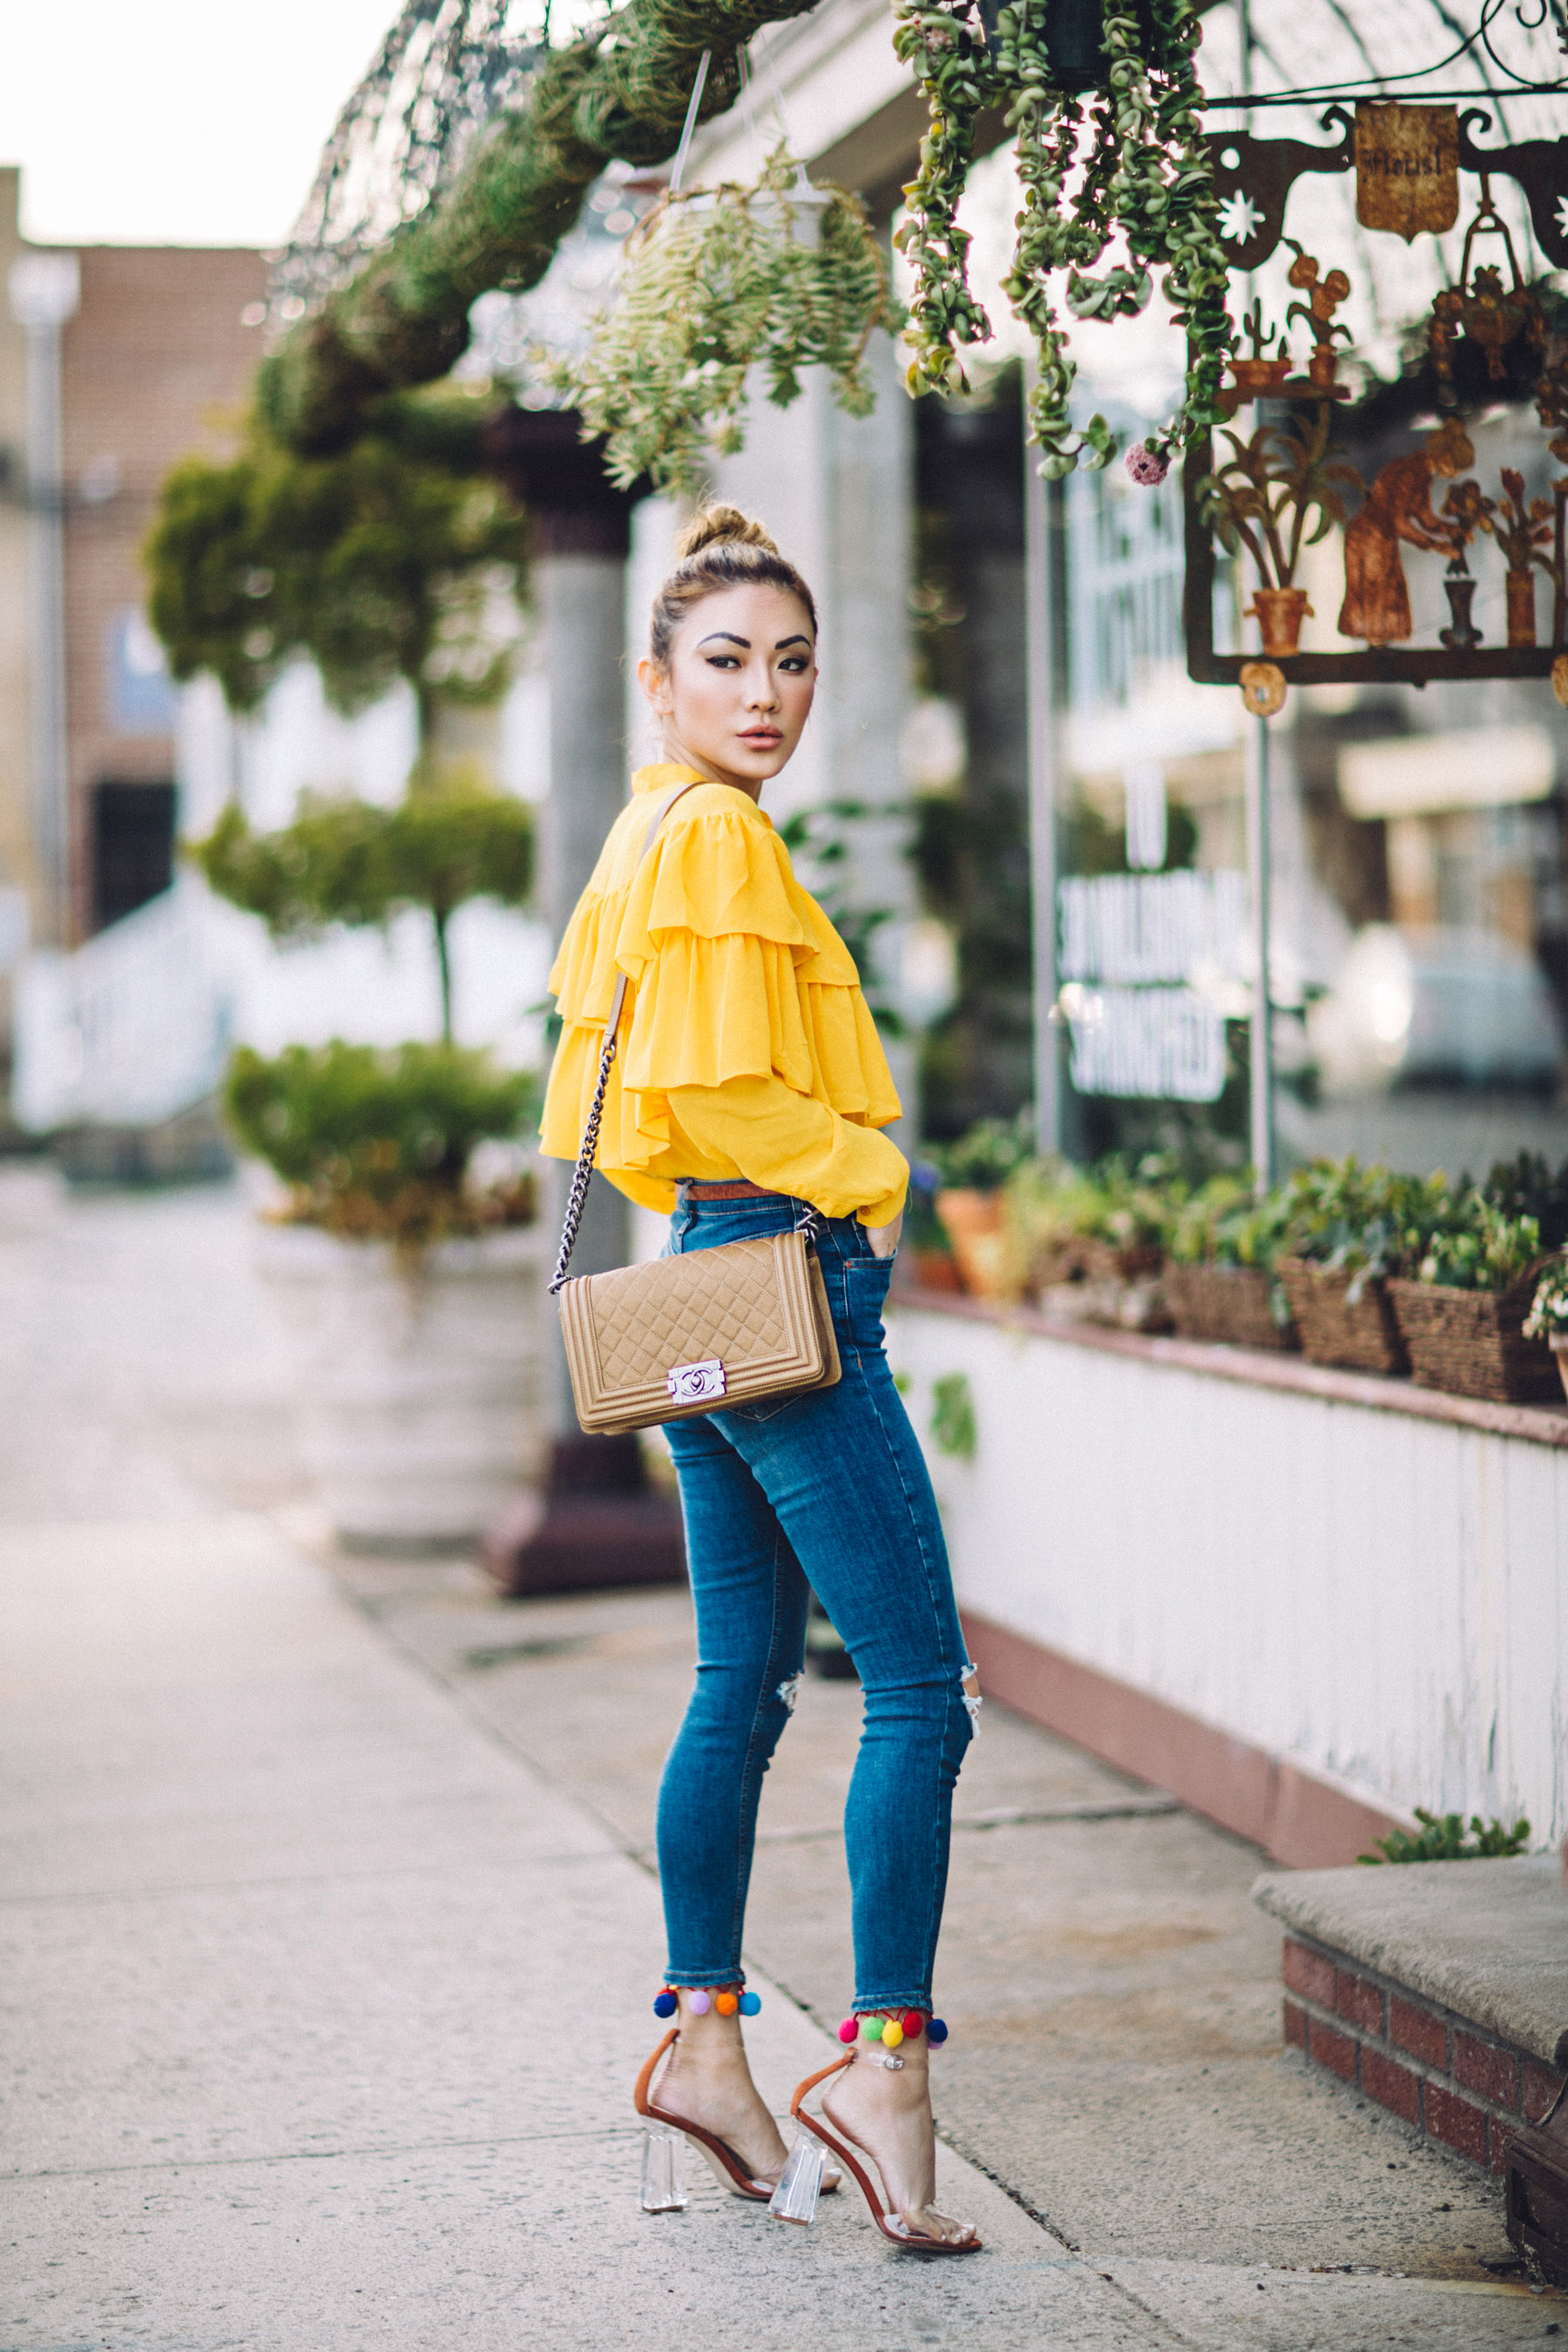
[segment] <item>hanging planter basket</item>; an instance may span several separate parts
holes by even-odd
[[[658,488],[696,493],[703,485],[713,454],[733,454],[742,446],[748,376],[759,368],[771,402],[784,407],[797,396],[807,366],[828,368],[838,404],[854,416],[870,413],[875,397],[864,366],[867,346],[878,327],[896,330],[902,320],[875,232],[858,199],[841,188],[812,185],[800,163],[780,146],[752,186],[731,184],[666,195],[627,240],[625,269],[615,303],[601,319],[586,355],[551,366],[547,373],[582,415],[584,439],[605,439],[605,468],[623,488],[647,476]]]

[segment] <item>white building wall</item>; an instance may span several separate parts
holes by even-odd
[[[963,1606],[1381,1805],[1530,1818],[1538,1844],[1568,1832],[1568,1450],[1489,1432],[1212,1376],[950,1316],[900,1308],[890,1319],[890,1349],[934,1478]],[[933,1381],[965,1373],[976,1410],[978,1450],[968,1463],[942,1453],[931,1439]]]

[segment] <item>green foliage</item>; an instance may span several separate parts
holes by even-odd
[[[750,370],[761,369],[771,403],[786,407],[799,395],[802,369],[821,363],[835,376],[836,399],[852,416],[868,414],[875,401],[862,362],[873,329],[901,324],[878,238],[858,199],[841,189],[821,190],[820,220],[800,165],[780,146],[754,186],[723,185],[665,197],[627,241],[625,273],[585,355],[561,362],[553,378],[582,415],[584,438],[606,437],[605,464],[624,488],[646,473],[658,488],[696,493],[704,483],[711,449],[732,455],[743,446],[742,418]]]
[[[947,1145],[931,1147],[928,1154],[945,1188],[996,1191],[1032,1157],[1034,1142],[1034,1111],[1026,1105],[1011,1121],[987,1118],[973,1124],[962,1138]]]
[[[1398,1830],[1377,1843],[1378,1852],[1358,1855],[1360,1864],[1376,1865],[1385,1862],[1396,1864],[1513,1856],[1526,1850],[1531,1833],[1530,1821],[1521,1817],[1510,1827],[1498,1819],[1485,1824],[1479,1814],[1470,1817],[1468,1826],[1459,1813],[1452,1812],[1440,1817],[1421,1807],[1415,1808],[1415,1819],[1424,1825],[1415,1836]]]
[[[739,53],[762,26],[803,14],[811,0],[707,0],[700,10],[682,0],[627,0],[574,43],[547,56],[521,105],[494,123],[443,199],[399,235],[262,365],[258,394],[271,430],[306,454],[342,448],[365,425],[388,389],[429,383],[447,373],[468,343],[470,306],[488,289],[525,290],[543,278],[561,239],[576,221],[588,188],[613,158],[647,167],[666,160],[676,148],[703,50],[712,55],[699,119],[722,114],[739,92]]]
[[[940,1452],[967,1461],[973,1460],[977,1448],[977,1423],[973,1394],[967,1375],[961,1371],[936,1378],[932,1385],[933,1406],[931,1433]]]
[[[1456,1207],[1454,1223],[1436,1233],[1417,1271],[1422,1283],[1487,1292],[1505,1291],[1538,1262],[1542,1254],[1538,1221],[1529,1215],[1510,1218],[1487,1200],[1484,1193],[1472,1188],[1462,1195]]]
[[[1542,1248],[1551,1251],[1562,1248],[1568,1240],[1568,1159],[1554,1175],[1543,1155],[1523,1150],[1513,1160],[1495,1162],[1483,1187],[1485,1197],[1507,1217],[1532,1216],[1540,1229]]]
[[[1073,317],[1109,320],[1142,311],[1152,292],[1152,268],[1164,268],[1163,293],[1188,335],[1192,355],[1184,401],[1171,423],[1149,439],[1145,478],[1159,478],[1175,450],[1220,419],[1216,398],[1232,331],[1226,308],[1227,271],[1192,56],[1201,34],[1190,0],[1150,0],[1140,9],[1108,0],[1103,26],[1105,84],[1087,103],[1056,87],[1047,38],[1047,0],[1013,0],[998,11],[994,40],[939,0],[899,0],[896,50],[915,69],[931,112],[900,240],[916,272],[911,388],[942,390],[963,384],[961,351],[990,339],[991,326],[966,283],[967,236],[956,220],[981,112],[1002,106],[1016,137],[1024,205],[1006,294],[1037,341],[1039,376],[1030,404],[1031,436],[1044,453],[1040,470],[1050,478],[1108,463],[1117,445],[1098,415],[1079,433],[1070,422],[1069,400],[1076,370],[1057,310],[1051,278],[1067,271],[1066,307]],[[1116,236],[1126,252],[1097,277],[1091,274]]]
[[[188,457],[169,475],[144,554],[152,583],[151,616],[177,679],[211,670],[235,710],[255,709],[286,663],[303,653],[318,663],[330,699],[346,713],[366,707],[401,677],[412,684],[425,710],[432,698],[492,701],[507,686],[519,619],[515,599],[528,526],[495,484],[477,477],[477,436],[483,415],[467,394],[405,404],[384,433],[367,436],[340,457],[299,457],[252,418],[241,453],[228,465]]]
[[[237,804],[226,807],[212,834],[189,850],[216,892],[264,919],[274,938],[284,940],[315,936],[332,924],[375,926],[405,908],[419,908],[432,918],[441,976],[444,1033],[450,1040],[452,1006],[447,925],[458,906],[481,896],[510,907],[524,903],[532,883],[533,821],[527,803],[460,779],[437,786],[416,784],[402,803],[388,809],[356,801],[306,800],[292,824],[267,835],[255,835]]]
[[[530,1220],[533,1213],[531,1187],[525,1183],[479,1193],[465,1189],[470,1158],[480,1141],[516,1137],[537,1105],[532,1074],[499,1070],[485,1053],[443,1045],[410,1044],[387,1051],[334,1041],[320,1049],[293,1045],[270,1059],[243,1046],[232,1057],[223,1095],[226,1113],[242,1149],[268,1162],[290,1189],[289,1217],[353,1238],[385,1238],[414,1244]]]
[[[1522,1328],[1526,1337],[1552,1339],[1568,1335],[1568,1257],[1560,1257],[1548,1266],[1536,1288],[1530,1315]]]
[[[876,935],[892,917],[895,909],[885,906],[863,906],[853,898],[848,881],[853,860],[853,828],[869,820],[885,820],[900,813],[892,806],[841,798],[795,811],[776,828],[793,860],[804,866],[813,892],[854,959],[868,1007],[879,1028],[890,1036],[902,1036],[906,1024],[895,1007],[887,1002],[878,975]]]
[[[1350,1270],[1363,1280],[1405,1273],[1421,1263],[1438,1234],[1454,1227],[1458,1213],[1446,1178],[1440,1171],[1425,1179],[1394,1173],[1381,1163],[1363,1169],[1352,1155],[1339,1163],[1322,1159],[1295,1172],[1285,1189],[1285,1245],[1289,1254],[1335,1270]]]
[[[1275,1190],[1259,1202],[1248,1174],[1223,1172],[1201,1187],[1176,1212],[1171,1240],[1171,1255],[1178,1261],[1271,1270],[1283,1246],[1288,1215],[1287,1196]]]

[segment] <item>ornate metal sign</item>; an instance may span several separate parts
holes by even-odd
[[[1568,365],[1546,365],[1545,314],[1491,200],[1492,178],[1512,176],[1525,194],[1541,251],[1552,267],[1568,267],[1568,140],[1483,149],[1474,140],[1491,121],[1482,110],[1384,103],[1325,109],[1321,126],[1342,133],[1330,147],[1225,131],[1207,134],[1223,202],[1222,230],[1239,271],[1253,271],[1284,242],[1294,254],[1288,282],[1299,295],[1278,329],[1266,328],[1259,304],[1246,322],[1253,350],[1232,361],[1228,428],[1189,452],[1184,477],[1187,561],[1184,614],[1189,674],[1197,681],[1241,684],[1250,709],[1278,709],[1286,684],[1551,677],[1564,701],[1568,692],[1568,471],[1533,499],[1521,474],[1505,468],[1495,484],[1469,478],[1477,457],[1458,399],[1456,360],[1485,388],[1481,405],[1506,394],[1532,400],[1552,457],[1568,469]],[[1337,374],[1347,331],[1334,315],[1351,290],[1349,278],[1282,235],[1287,198],[1299,177],[1353,169],[1363,225],[1405,237],[1451,226],[1458,217],[1460,171],[1479,177],[1479,202],[1467,232],[1458,280],[1436,296],[1428,327],[1428,354],[1440,418],[1418,449],[1394,458],[1364,481],[1342,444],[1342,408],[1352,394]],[[1296,576],[1302,551],[1338,527],[1344,535],[1344,594],[1334,616],[1340,634],[1365,647],[1310,654],[1298,649],[1308,599]],[[1215,649],[1215,541],[1245,563],[1265,656]],[[1442,555],[1449,622],[1431,646],[1414,646],[1405,551]],[[1474,550],[1506,565],[1506,644],[1485,645],[1472,617]],[[1289,352],[1306,335],[1305,366]]]
[[[1456,107],[1364,103],[1356,108],[1353,133],[1358,221],[1366,228],[1397,234],[1409,243],[1418,234],[1445,232],[1454,226],[1458,215],[1458,112]]]

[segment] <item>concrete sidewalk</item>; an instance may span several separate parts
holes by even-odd
[[[1508,2347],[1541,2339],[1562,2310],[1485,2267],[1507,2257],[1491,2186],[1279,2057],[1269,1927],[1245,1906],[1248,1851],[994,1709],[964,1777],[942,2003],[955,2025],[938,2093],[945,2133],[941,2195],[988,2240],[974,2260],[928,2265],[889,2253],[847,2195],[803,2233],[721,2194],[694,2165],[685,2215],[642,2217],[628,2082],[649,2043],[662,1937],[647,1850],[650,1792],[689,1669],[685,1597],[666,1593],[507,1608],[463,1561],[401,1567],[325,1559],[292,1465],[280,1362],[248,1276],[244,1211],[221,1193],[21,1209],[0,1185],[0,1648],[8,2253],[0,2291],[0,2352],[507,2347]],[[836,1818],[858,1695],[813,1684],[769,1788],[752,1939],[764,2005],[752,2037],[760,2079],[775,2104],[823,2054],[848,1985]]]

